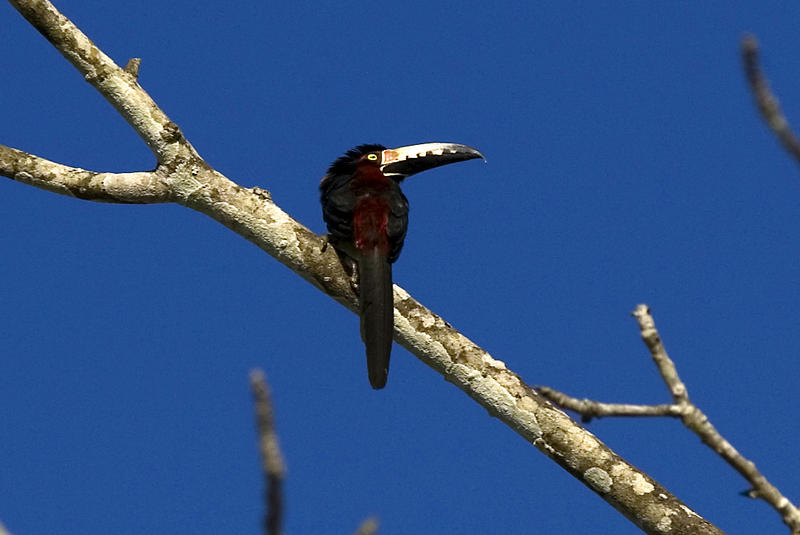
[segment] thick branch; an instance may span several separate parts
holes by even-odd
[[[154,203],[169,202],[173,201],[170,189],[158,172],[112,173],[101,173],[65,166],[0,144],[0,176],[5,176],[14,180],[57,193],[81,199],[102,202],[129,203]]]
[[[781,109],[779,101],[770,89],[769,84],[760,67],[758,54],[759,50],[758,42],[755,36],[749,35],[743,38],[741,45],[741,51],[744,69],[754,99],[763,119],[774,133],[787,151],[800,161],[800,139],[796,136]]]
[[[68,19],[46,0],[8,0],[82,75],[84,79],[97,89],[119,112],[147,144],[160,162],[172,160],[187,152],[197,154],[184,139],[178,128],[155,103],[152,99],[137,83],[136,76],[119,67]]]
[[[596,438],[532,390],[515,374],[395,285],[395,339],[424,362],[433,368],[577,478],[648,533],[664,533],[666,529],[675,533],[718,534],[719,530],[693,512],[651,478],[622,459]],[[159,157],[159,172],[169,186],[176,202],[206,214],[249,240],[351,310],[356,311],[356,302],[348,280],[332,247],[322,253],[323,240],[280,209],[263,189],[244,189],[212,169],[202,160],[129,74],[116,66],[50,4],[42,0],[10,0],[13,5],[56,46],[123,115]]]

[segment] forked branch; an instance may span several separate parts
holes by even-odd
[[[606,403],[590,400],[573,398],[565,394],[546,387],[536,388],[542,395],[564,408],[580,414],[585,421],[597,417],[622,416],[626,417],[665,416],[681,418],[685,426],[698,435],[700,439],[742,475],[750,484],[752,488],[747,494],[750,498],[761,498],[777,510],[793,535],[800,535],[800,510],[793,504],[756,469],[755,464],[744,457],[721,435],[699,408],[690,401],[687,388],[678,375],[676,367],[668,355],[657,330],[649,308],[645,305],[639,305],[633,313],[639,325],[642,338],[659,370],[661,376],[672,395],[674,403],[662,405],[641,405]]]

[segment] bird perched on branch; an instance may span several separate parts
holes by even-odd
[[[376,389],[384,388],[387,380],[393,330],[392,264],[399,256],[406,235],[408,223],[408,202],[399,187],[401,181],[416,173],[451,163],[483,157],[476,149],[463,145],[448,143],[427,143],[390,149],[380,145],[361,145],[351,150],[333,162],[320,184],[322,210],[329,234],[329,241],[336,249],[343,263],[357,275],[357,287],[359,295],[361,336],[366,348],[368,375],[371,386]]]

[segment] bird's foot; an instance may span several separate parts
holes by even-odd
[[[348,276],[351,288],[356,296],[360,295],[359,286],[359,280],[358,263],[350,257],[345,255],[340,255],[341,263],[345,272]]]

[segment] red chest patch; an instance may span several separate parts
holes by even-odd
[[[356,247],[361,250],[371,250],[376,248],[384,254],[388,254],[389,248],[387,228],[389,213],[389,203],[385,198],[369,196],[367,195],[357,200],[354,212],[353,231]]]
[[[387,229],[390,209],[388,198],[391,182],[376,166],[370,164],[359,166],[350,187],[357,198],[353,218],[353,231],[356,247],[364,251],[377,249],[384,254],[388,254],[389,248]]]

